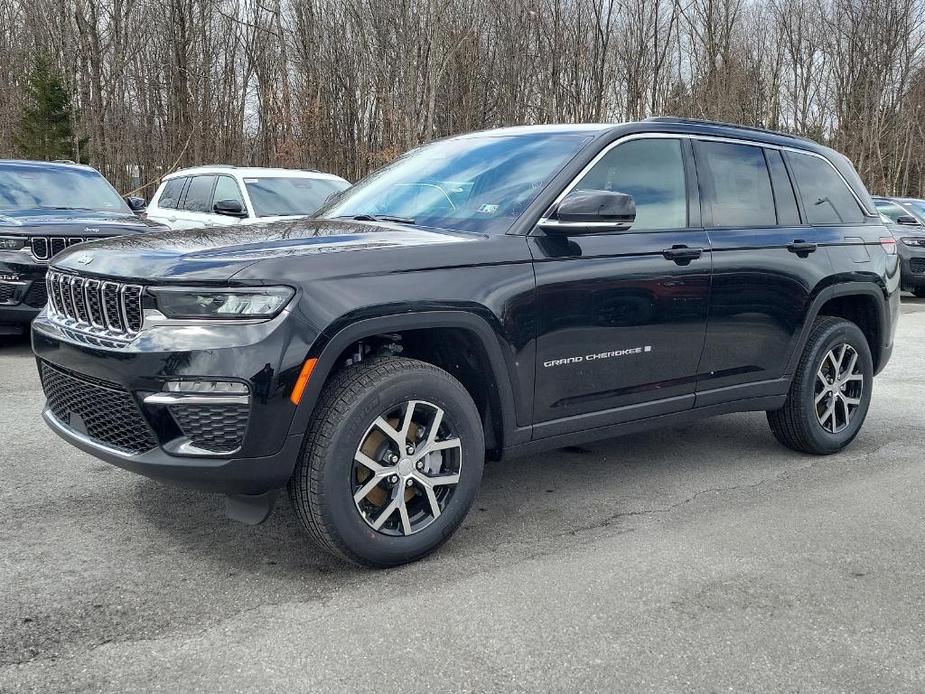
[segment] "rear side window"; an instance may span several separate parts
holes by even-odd
[[[807,222],[816,225],[864,223],[864,212],[844,181],[828,162],[816,156],[787,152],[786,156],[802,200]]]
[[[189,211],[211,213],[212,192],[216,181],[216,176],[193,176],[183,202],[183,209]]]
[[[712,184],[705,192],[705,203],[712,211],[712,227],[773,226],[777,224],[777,219],[770,177],[763,149],[755,146],[716,142],[702,141],[697,143],[698,163],[704,166]]]
[[[176,209],[184,186],[188,179],[184,177],[170,179],[165,183],[157,204],[159,208],[168,209]]]
[[[680,140],[675,139],[655,138],[634,140],[618,145],[603,156],[576,186],[574,190],[603,190],[631,194],[636,206],[636,217],[631,230],[683,228],[687,226],[687,206],[686,181]]]

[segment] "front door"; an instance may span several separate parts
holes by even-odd
[[[692,408],[699,361],[703,346],[711,276],[711,255],[708,239],[699,222],[699,203],[689,141],[682,138],[645,136],[621,141],[604,152],[571,189],[619,191],[633,196],[638,211],[635,221],[628,231],[564,236],[536,230],[529,238],[537,282],[537,345],[534,437],[542,437]]]

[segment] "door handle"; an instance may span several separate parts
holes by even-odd
[[[818,247],[816,243],[808,242],[798,239],[788,244],[787,249],[788,251],[796,254],[801,257],[806,257],[811,253],[816,251]]]
[[[687,265],[693,260],[701,257],[703,253],[703,249],[699,248],[691,248],[682,244],[678,244],[662,251],[662,255],[668,260],[672,260],[679,265]]]

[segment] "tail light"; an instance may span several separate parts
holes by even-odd
[[[891,236],[889,237],[880,237],[880,243],[885,252],[889,255],[896,255],[897,253],[896,239]]]

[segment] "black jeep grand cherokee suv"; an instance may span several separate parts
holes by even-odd
[[[0,334],[20,333],[39,312],[47,301],[45,275],[49,259],[67,248],[88,240],[166,228],[162,225],[140,219],[100,173],[90,167],[66,163],[23,161],[0,161]],[[144,204],[139,198],[128,198],[136,208]]]
[[[334,200],[315,219],[269,225],[159,234],[91,243],[55,258],[49,280],[50,306],[33,325],[33,344],[47,399],[44,417],[53,431],[84,451],[135,472],[226,493],[231,516],[256,522],[266,518],[278,489],[285,487],[303,524],[319,544],[357,563],[381,567],[414,560],[437,548],[460,525],[477,492],[485,459],[524,454],[721,413],[765,409],[774,436],[794,451],[836,453],[856,436],[869,407],[874,377],[890,357],[898,305],[899,272],[895,244],[847,159],[810,141],[764,131],[673,118],[640,123],[512,128],[453,137],[415,149]]]

